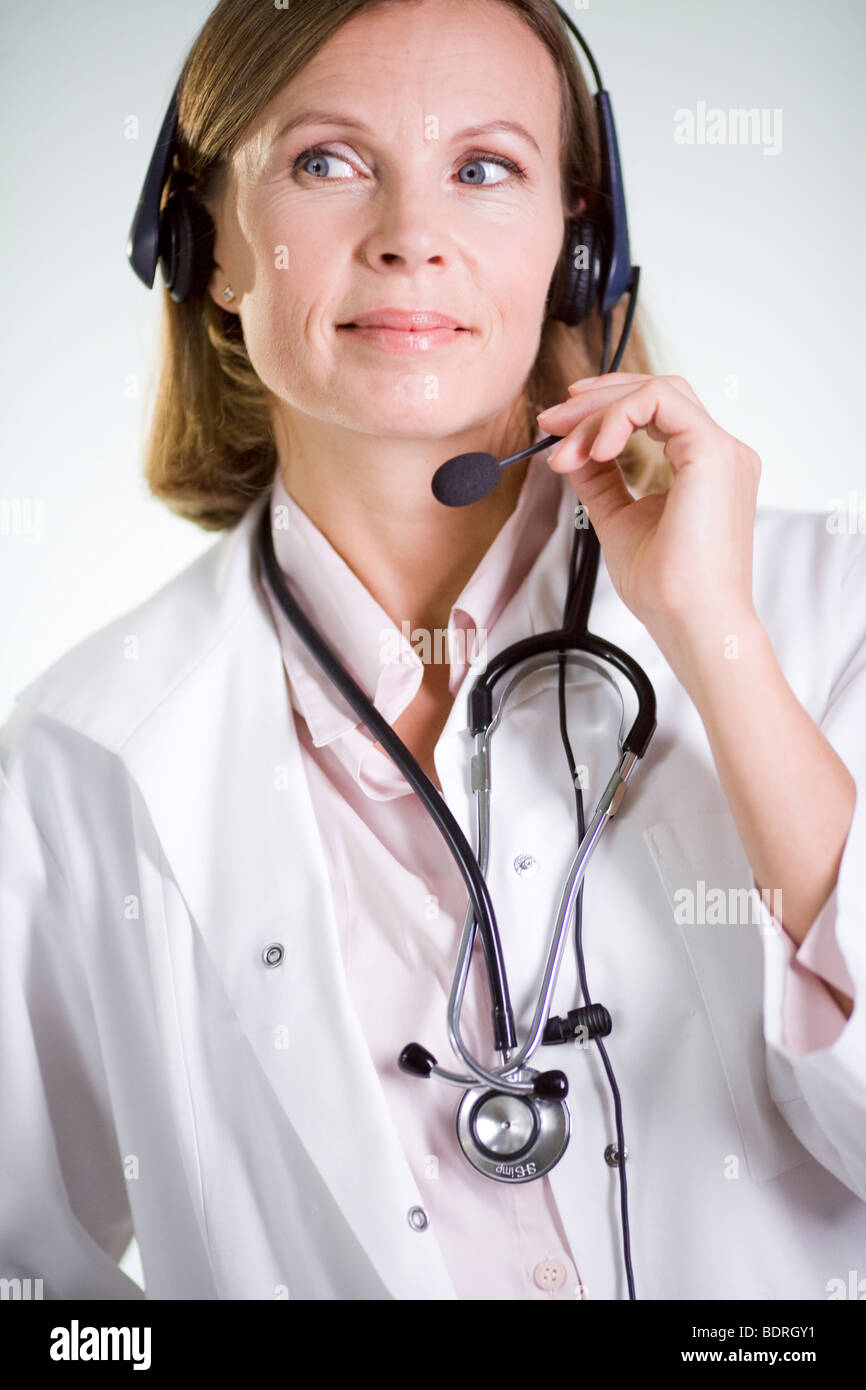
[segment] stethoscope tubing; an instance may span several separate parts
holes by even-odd
[[[469,845],[447,804],[409,751],[301,609],[285,583],[273,549],[270,505],[264,506],[259,521],[258,539],[260,556],[276,596],[303,641],[358,716],[390,754],[443,833],[471,894],[446,1012],[449,1042],[470,1072],[470,1077],[446,1069],[430,1058],[429,1074],[449,1083],[463,1086],[481,1081],[518,1095],[533,1092],[533,1081],[510,1079],[539,1046],[563,951],[572,907],[598,839],[615,810],[636,762],[643,753],[655,729],[655,695],[647,676],[633,659],[612,644],[587,632],[585,622],[595,586],[599,549],[595,532],[588,530],[578,572],[571,589],[571,624],[557,631],[520,640],[496,655],[476,680],[469,697],[470,722],[475,739],[471,781],[476,800],[476,852]],[[603,792],[571,864],[551,933],[541,989],[529,1035],[518,1048],[500,935],[486,879],[489,836],[489,740],[498,719],[492,715],[493,686],[518,665],[529,661],[533,668],[554,654],[568,658],[568,645],[577,643],[582,653],[615,666],[631,682],[638,700],[638,714],[620,749],[620,761]],[[480,929],[491,986],[495,1050],[504,1058],[502,1068],[486,1068],[470,1052],[460,1032],[460,1018],[476,931]]]
[[[362,723],[372,732],[403,774],[423,803],[445,839],[467,886],[473,911],[480,926],[493,1003],[492,1024],[496,1051],[511,1052],[517,1046],[514,1022],[500,937],[489,889],[471,847],[446,802],[409,750],[341,662],[325,638],[321,636],[289,590],[276,559],[271,530],[270,499],[262,509],[258,524],[257,540],[259,555],[272,588],[283,610],[306,646]]]

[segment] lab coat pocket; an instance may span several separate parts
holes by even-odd
[[[684,815],[648,825],[643,833],[666,894],[698,984],[728,1084],[750,1172],[755,1181],[765,1181],[804,1162],[809,1155],[783,1119],[776,1103],[800,1098],[800,1094],[773,1095],[768,1078],[763,1021],[763,950],[760,902],[750,866],[729,811]]]

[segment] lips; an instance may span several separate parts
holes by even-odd
[[[406,332],[422,332],[437,329],[447,329],[467,331],[457,320],[432,310],[403,310],[395,308],[385,308],[357,315],[352,320],[337,326],[342,328],[353,327],[375,327]]]

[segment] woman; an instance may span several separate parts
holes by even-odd
[[[561,21],[548,0],[430,0],[273,8],[221,0],[184,65],[181,162],[214,224],[213,270],[203,295],[166,307],[168,338],[146,465],[152,490],[183,515],[227,535],[146,603],[75,648],[24,691],[3,735],[3,1055],[5,1059],[3,1184],[17,1199],[0,1210],[0,1276],[44,1279],[44,1297],[142,1297],[116,1264],[135,1230],[150,1298],[827,1298],[848,1287],[866,1236],[866,1041],[856,997],[866,980],[862,710],[866,699],[866,545],[829,532],[822,517],[756,509],[759,458],[712,421],[684,379],[654,376],[637,331],[618,373],[595,377],[604,333],[597,314],[574,330],[545,316],[566,217],[591,201],[600,177],[592,108]],[[586,878],[584,943],[591,996],[608,1007],[627,1155],[623,1156],[601,1051],[581,1038],[543,1054],[568,1078],[572,1141],[548,1175],[515,1185],[485,1179],[460,1152],[453,1127],[460,1091],[406,1074],[396,1060],[411,1039],[448,1058],[445,1007],[467,892],[423,806],[304,649],[253,561],[255,526],[266,506],[283,575],[470,833],[472,813],[466,704],[473,658],[560,623],[578,497],[603,548],[590,627],[636,657],[657,690],[659,728]],[[557,741],[557,670],[526,685],[494,748],[491,884],[521,1038],[530,1023],[547,932],[575,841],[574,784]],[[607,681],[569,666],[566,691],[582,786],[603,787],[618,732]],[[443,508],[430,493],[441,461],[472,449],[510,455],[550,432],[565,442],[506,470],[490,495],[463,509]],[[451,320],[417,346],[362,321],[388,310],[431,310]],[[463,1031],[476,1057],[493,1066],[483,969],[474,959]],[[582,1002],[574,958],[565,957],[553,1002],[560,1015]],[[763,894],[756,917],[724,913],[755,887]],[[631,1280],[619,1217],[627,1164]]]

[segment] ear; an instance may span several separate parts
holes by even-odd
[[[224,247],[217,206],[211,202],[200,202],[209,219],[212,233],[211,250],[213,265],[206,292],[220,308],[229,313],[238,314],[237,290],[235,290],[236,297],[228,301],[222,295],[227,285],[232,284],[232,276],[225,265],[221,263],[220,254]]]

